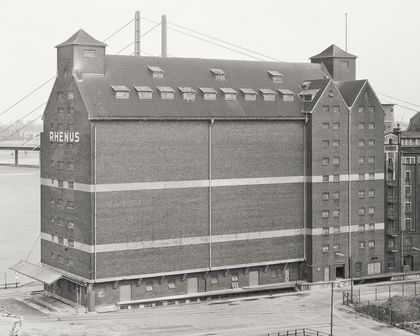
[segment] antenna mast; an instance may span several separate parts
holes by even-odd
[[[347,53],[347,34],[348,36],[347,31],[347,13],[345,13],[345,50]]]
[[[135,44],[134,42],[135,48],[134,55],[136,56],[140,56],[140,11],[137,10],[135,13]]]

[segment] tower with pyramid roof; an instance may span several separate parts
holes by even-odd
[[[337,81],[341,81],[356,80],[356,60],[357,56],[348,53],[337,46],[333,44],[329,47],[320,53],[310,58],[311,63],[320,63],[324,64],[331,76],[333,80]]]
[[[65,79],[66,77],[70,77],[74,74],[80,79],[83,73],[96,74],[105,74],[105,48],[107,45],[95,39],[84,31],[81,29],[64,42],[56,46],[57,50],[57,75],[59,79]]]

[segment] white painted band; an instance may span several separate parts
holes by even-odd
[[[164,239],[145,241],[108,244],[100,244],[96,245],[96,253],[115,252],[120,251],[170,247],[205,244],[212,243],[212,244],[219,243],[239,241],[265,239],[269,239],[285,237],[294,237],[301,236],[305,233],[312,236],[323,235],[323,228],[299,228],[297,229],[290,229],[267,231],[250,232],[219,235],[211,235],[211,241],[209,236],[182,237],[180,238]],[[73,247],[68,247],[88,253],[95,253],[95,246],[75,241]],[[41,233],[41,239],[58,244],[58,237],[47,233]],[[374,230],[376,231],[384,229],[384,223],[375,223]],[[349,226],[340,226],[339,233],[347,233],[349,230]],[[359,225],[351,225],[351,232],[359,232]],[[365,231],[369,231],[369,224],[365,224]],[[63,240],[63,245],[68,245],[67,240]],[[335,227],[329,227],[331,233]]]
[[[168,181],[150,182],[115,183],[105,184],[87,184],[74,182],[73,188],[69,188],[69,181],[63,181],[63,186],[59,187],[58,180],[45,178],[41,178],[41,185],[67,189],[72,189],[84,192],[108,192],[125,191],[148,190],[161,190],[174,189],[197,188],[236,186],[257,185],[282,184],[303,183],[305,180],[305,176],[284,176],[280,177],[269,177],[247,178],[225,179],[199,180]],[[344,174],[339,176],[339,181],[334,181],[334,176],[329,174],[329,181],[323,181],[323,176],[307,176],[306,181],[314,183],[330,183],[348,181],[349,175]],[[373,180],[384,180],[384,174],[382,173],[375,173]],[[350,181],[359,181],[359,174],[350,174]],[[364,174],[365,181],[369,181],[369,174]]]

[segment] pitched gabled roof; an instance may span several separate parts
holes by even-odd
[[[355,55],[348,53],[340,48],[334,44],[333,44],[320,53],[310,58],[311,60],[315,59],[330,58],[358,58]]]
[[[321,64],[303,63],[247,61],[203,59],[148,57],[144,56],[140,57],[117,55],[106,55],[106,67],[104,76],[84,74],[82,78],[76,82],[85,103],[90,119],[162,118],[167,119],[190,118],[262,118],[303,117],[302,110],[302,103],[298,98],[291,102],[278,99],[271,104],[266,104],[262,98],[258,98],[254,101],[245,100],[244,95],[239,95],[235,101],[226,101],[223,94],[217,94],[216,100],[205,100],[201,91],[205,88],[211,88],[220,93],[220,88],[231,88],[238,92],[240,88],[253,88],[256,92],[259,88],[270,89],[276,92],[280,89],[287,89],[293,92],[301,92],[300,85],[304,80],[322,79],[329,75]],[[147,86],[157,92],[157,87],[164,86],[175,88],[180,87],[190,87],[195,89],[198,93],[194,102],[183,100],[180,90],[174,91],[174,100],[162,100],[159,94],[153,95],[153,99],[145,100],[140,100],[137,95],[130,95],[128,99],[116,99],[110,85],[126,85],[131,91],[136,86]],[[283,83],[274,83],[267,71],[271,69],[276,69],[283,74]],[[149,66],[159,66],[165,73],[164,78],[154,78],[148,69]],[[226,79],[222,81],[216,80],[214,76],[208,69],[221,68],[226,74]]]
[[[309,92],[306,94],[314,94],[315,96],[311,102],[305,102],[304,105],[304,111],[308,112],[313,110],[319,98],[320,98],[324,91],[326,87],[330,82],[330,79],[327,79],[323,78],[325,79],[320,79],[307,81],[305,82],[309,82],[309,88],[306,90],[298,90],[300,96],[302,93]]]
[[[95,39],[87,33],[82,29],[78,31],[65,41],[57,45],[56,48],[59,47],[70,45],[78,45],[97,46],[103,46],[103,47],[107,46],[106,44]]]
[[[351,107],[364,85],[366,81],[367,80],[356,80],[352,81],[345,81],[335,82],[336,85],[347,105],[347,106]]]

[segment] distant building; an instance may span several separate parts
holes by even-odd
[[[57,78],[44,115],[44,131],[41,137],[41,261],[47,273],[46,289],[55,295],[93,308],[118,302],[137,304],[145,298],[190,294],[207,291],[226,290],[302,280],[313,282],[379,274],[383,271],[384,253],[384,156],[383,152],[384,110],[367,80],[355,80],[356,57],[333,45],[311,59],[312,63],[267,62],[105,55],[105,45],[81,30],[57,47],[58,65]]]
[[[420,169],[420,112],[411,118],[407,131],[401,131],[398,127],[392,132],[385,135],[386,175],[386,235],[387,233],[386,246],[387,271],[391,272],[420,270],[420,229],[417,224],[420,213],[420,206],[417,200],[420,195],[420,180],[418,176]]]
[[[396,126],[394,111],[394,104],[382,104],[383,107],[385,112],[384,128],[384,132],[387,133],[392,132],[393,130]]]

